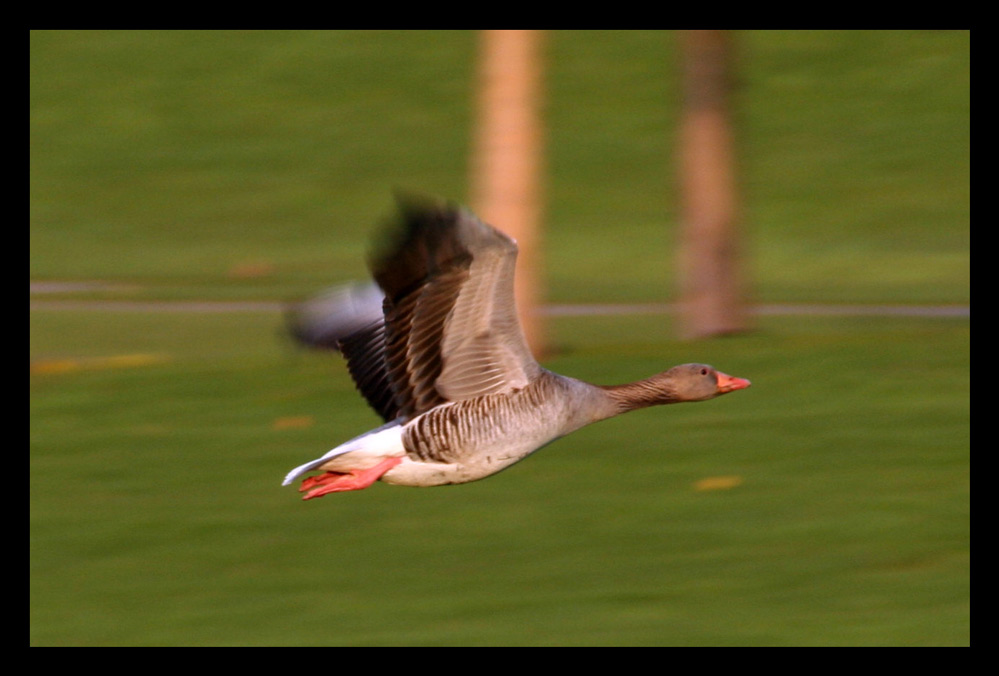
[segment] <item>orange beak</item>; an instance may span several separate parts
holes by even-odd
[[[751,383],[749,380],[728,375],[719,371],[717,373],[718,389],[718,393],[722,394],[750,387]]]

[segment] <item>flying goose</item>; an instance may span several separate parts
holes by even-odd
[[[322,456],[290,471],[283,482],[285,486],[311,471],[321,472],[303,480],[300,489],[306,500],[330,493],[363,489],[378,480],[391,484],[422,487],[465,483],[488,477],[514,464],[545,445],[588,424],[647,406],[707,400],[751,385],[749,380],[729,376],[703,364],[684,364],[635,383],[602,387],[546,370],[532,357],[518,321],[514,300],[515,241],[459,206],[412,199],[399,199],[400,216],[385,245],[370,258],[370,269],[378,288],[340,289],[325,302],[333,322],[324,335],[340,349],[359,392],[386,423],[341,445]]]

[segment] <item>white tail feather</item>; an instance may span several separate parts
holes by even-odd
[[[397,456],[405,453],[402,443],[402,425],[397,421],[392,421],[344,443],[316,459],[297,467],[287,474],[281,485],[288,485],[302,475],[322,465],[329,460],[334,457],[348,453],[355,453],[373,458]]]

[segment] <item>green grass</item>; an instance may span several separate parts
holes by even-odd
[[[363,254],[371,227],[390,207],[393,185],[466,200],[474,88],[474,32],[40,32],[31,36],[31,277],[127,281],[128,295],[152,298],[283,298],[364,274]],[[753,295],[763,301],[958,303],[970,300],[970,35],[965,32],[750,32],[739,34],[737,114],[748,274]],[[546,47],[546,214],[544,248],[549,297],[555,302],[663,300],[673,298],[676,209],[675,144],[678,103],[675,36],[669,31],[556,31]],[[248,265],[266,272],[247,278],[232,272]]]
[[[679,343],[665,315],[552,319],[550,369],[604,384],[631,380],[680,362],[700,360],[754,381],[753,387],[712,402],[647,410],[585,429],[487,481],[425,491],[383,485],[305,503],[279,483],[287,470],[376,424],[336,357],[299,352],[278,337],[278,314],[57,311],[30,312],[30,641],[32,645],[962,645],[970,643],[970,324],[966,319],[760,317],[751,333],[722,340]],[[363,254],[372,224],[388,209],[392,185],[465,199],[476,35],[466,32],[31,32],[30,279],[102,280],[113,286],[78,295],[91,298],[280,300],[364,275]],[[753,299],[764,302],[964,304],[970,301],[970,38],[967,32],[751,32],[740,34],[739,123],[747,258]],[[548,45],[546,277],[552,302],[649,302],[674,298],[676,46],[671,32],[553,32]],[[697,490],[699,480],[738,476],[727,490]]]
[[[288,469],[375,424],[335,357],[295,352],[272,336],[278,316],[34,312],[35,364],[45,356],[116,354],[154,353],[166,360],[145,366],[35,374],[31,380],[31,641],[32,645],[677,645],[948,645],[969,643],[969,328],[961,320],[845,319],[767,319],[754,335],[694,344],[670,342],[662,317],[562,319],[553,324],[560,351],[549,367],[602,383],[637,378],[673,362],[702,359],[755,381],[753,388],[712,402],[646,410],[580,431],[486,482],[426,490],[384,486],[305,503],[279,482]],[[696,491],[697,480],[736,475],[743,483],[727,490]],[[310,415],[313,426],[275,429],[276,419]]]

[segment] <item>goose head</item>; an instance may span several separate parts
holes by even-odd
[[[646,379],[624,385],[606,386],[602,388],[615,403],[618,413],[657,405],[708,400],[724,394],[749,387],[751,383],[746,379],[734,377],[721,372],[706,364],[682,364]]]
[[[691,402],[708,400],[727,393],[749,387],[751,384],[749,380],[732,376],[719,371],[709,365],[692,363],[675,366],[653,378],[672,402]]]

